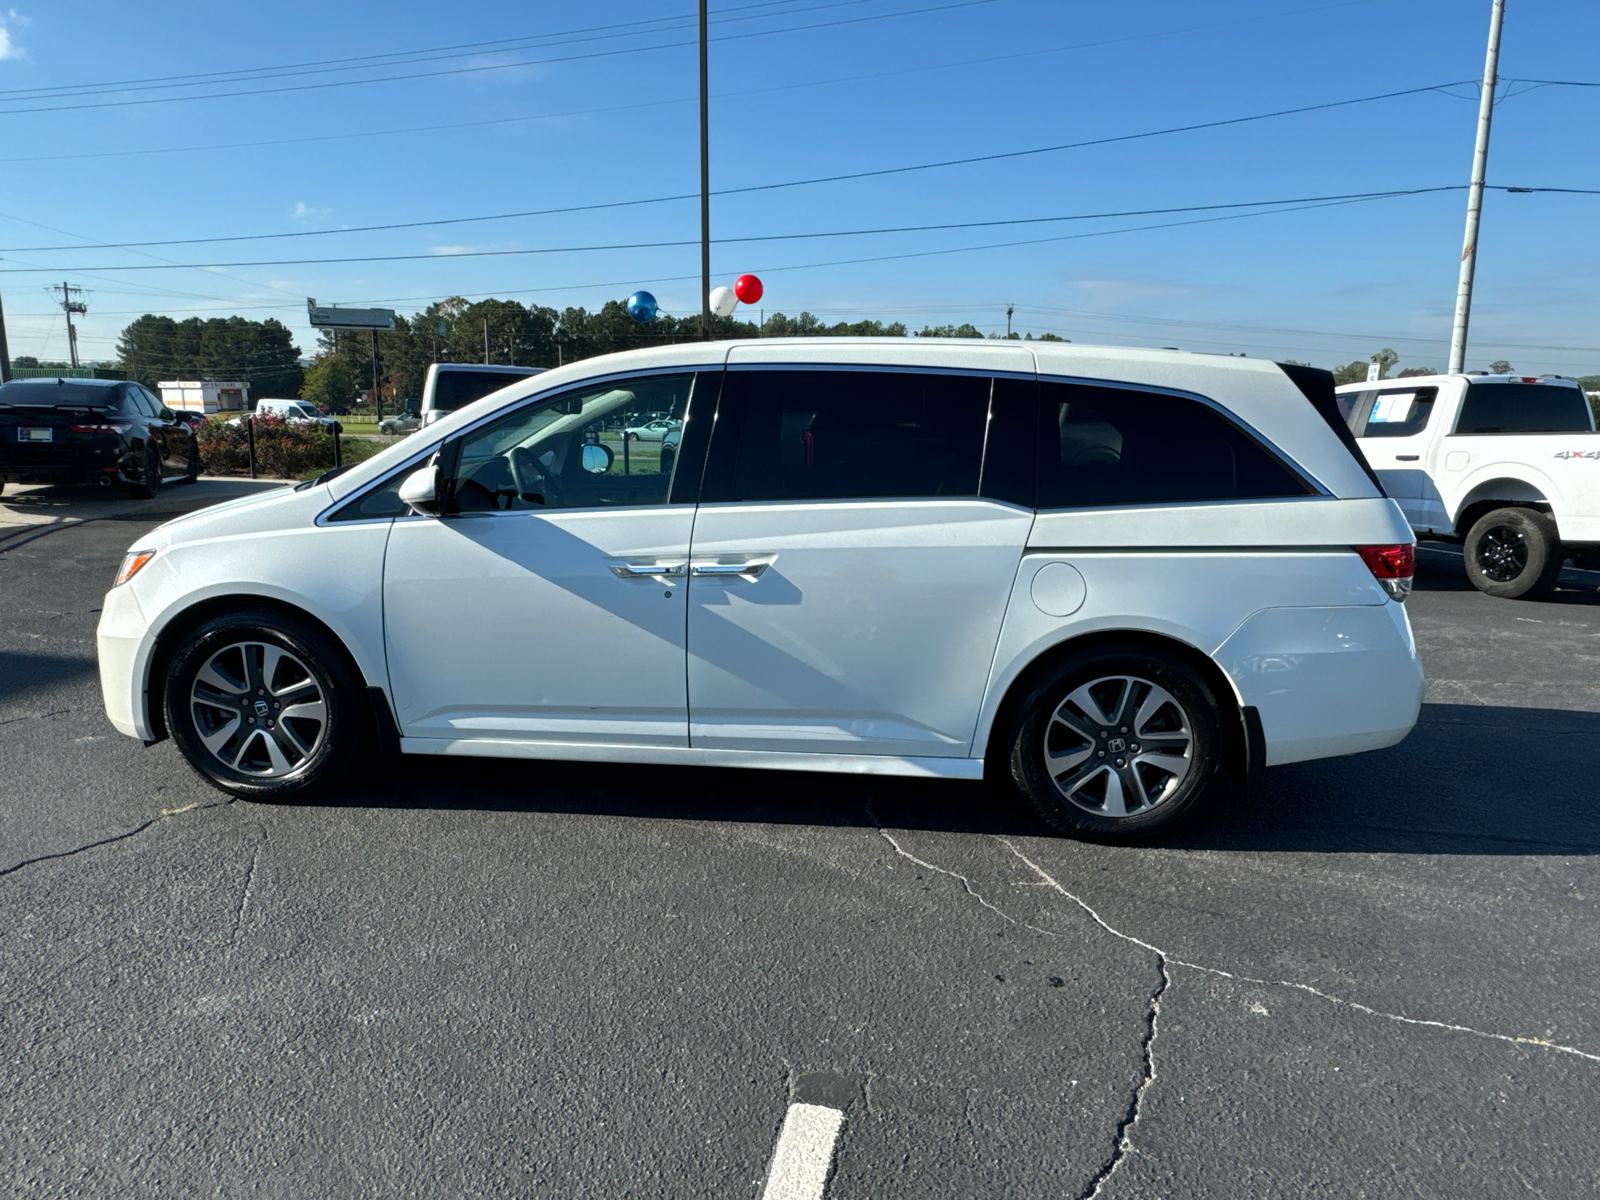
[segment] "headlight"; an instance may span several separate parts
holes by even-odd
[[[129,551],[125,556],[120,565],[113,583],[113,587],[122,585],[128,582],[154,558],[157,552],[154,548]]]

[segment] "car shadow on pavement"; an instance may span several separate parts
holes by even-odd
[[[93,659],[73,656],[40,654],[22,654],[0,650],[0,705],[16,703],[28,694],[64,684],[77,683],[97,676],[97,666]]]
[[[1428,704],[1412,736],[1399,746],[1366,754],[1273,768],[1249,791],[1225,784],[1209,808],[1149,846],[1213,851],[1501,855],[1583,855],[1600,852],[1600,803],[1595,800],[1592,765],[1600,742],[1600,713],[1448,704]],[[319,802],[328,806],[538,812],[677,820],[913,829],[953,833],[1050,836],[1051,832],[1008,788],[978,783],[732,769],[452,758],[408,757]]]
[[[1382,751],[1271,768],[1256,787],[1178,830],[1158,844],[1176,848],[1301,852],[1504,855],[1586,855],[1600,852],[1600,805],[1595,784],[1596,747],[1600,747],[1600,713],[1461,704],[1425,704],[1417,726],[1402,744]]]
[[[745,769],[407,756],[397,764],[387,764],[366,781],[342,787],[340,795],[313,802],[324,806],[539,812],[706,822],[766,823],[834,827],[886,827],[1035,836],[1050,832],[1017,798],[983,784],[940,780]]]

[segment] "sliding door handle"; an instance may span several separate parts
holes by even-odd
[[[687,572],[687,565],[681,561],[668,563],[652,562],[630,562],[615,560],[608,560],[607,565],[617,577],[625,579],[646,578],[682,578]]]
[[[694,577],[709,578],[741,578],[755,580],[775,561],[775,555],[741,561],[729,562],[708,561],[690,562],[690,572]]]

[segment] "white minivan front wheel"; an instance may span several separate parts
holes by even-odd
[[[370,724],[360,683],[337,646],[311,624],[277,612],[252,611],[226,614],[207,621],[185,637],[171,660],[164,685],[167,728],[192,767],[217,787],[238,797],[261,800],[294,800],[329,786],[347,773],[364,749]]]
[[[1058,831],[1090,840],[1117,842],[1138,840],[1170,827],[1193,809],[1213,786],[1220,758],[1220,717],[1216,699],[1200,676],[1178,658],[1141,647],[1106,646],[1059,663],[1038,682],[1021,705],[1012,726],[1009,758],[1013,780],[1041,817]]]

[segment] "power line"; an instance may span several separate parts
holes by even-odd
[[[500,49],[573,35],[625,30],[639,31],[641,27],[689,21],[685,16],[675,15],[491,40],[339,58],[308,61],[226,71],[183,74],[8,90],[0,91],[0,99],[38,97],[62,93],[89,94],[168,84],[179,86],[245,81],[251,77],[318,68],[354,70],[361,69],[357,64],[400,65],[390,60],[432,55],[443,58]],[[767,0],[718,10],[713,24],[867,3],[880,3],[884,0],[839,0],[782,13],[768,13],[736,18],[725,17],[720,14],[759,9],[771,9],[796,4],[800,0]],[[621,32],[611,36],[629,36]]]
[[[1453,85],[1441,84],[1206,122],[986,155],[845,174],[717,190],[713,196],[729,196],[1018,158],[1223,127],[1431,92]],[[516,212],[363,226],[332,230],[279,231],[272,233],[108,244],[106,248],[136,248],[280,239],[395,230],[570,214],[698,199],[698,192]],[[80,247],[48,247],[0,248],[0,253],[72,250]]]
[[[1124,36],[983,57],[765,87],[713,94],[713,99],[731,99],[955,69],[1150,40],[1375,3],[1379,0],[1339,0],[1335,3]],[[696,101],[697,97],[686,96],[637,103],[514,117],[282,139],[191,146],[0,158],[0,164],[208,152],[217,150],[248,149],[447,131],[628,111]]]
[[[1442,185],[1423,188],[1251,202],[1243,202],[973,222],[761,235],[717,239],[715,244],[728,245],[940,231],[1115,218],[1277,206],[1318,206],[1325,203],[1348,203],[1460,190],[1466,185]],[[167,269],[206,269],[279,266],[333,265],[359,263],[502,257],[674,248],[701,244],[698,239],[503,250],[468,251],[457,254],[424,253],[287,260],[260,260],[220,263],[164,263],[156,266],[124,265],[86,267],[78,271],[137,271]],[[59,267],[32,267],[10,273],[59,272]]]
[[[7,109],[0,116],[153,105],[199,100],[288,93],[356,86],[377,83],[476,74],[539,65],[551,65],[699,45],[697,41],[685,41],[541,59],[527,59],[510,62],[368,78],[183,96],[151,97],[145,99]],[[924,8],[723,36],[712,40],[726,42],[949,11],[998,3],[1003,0],[954,0],[954,2]]]

